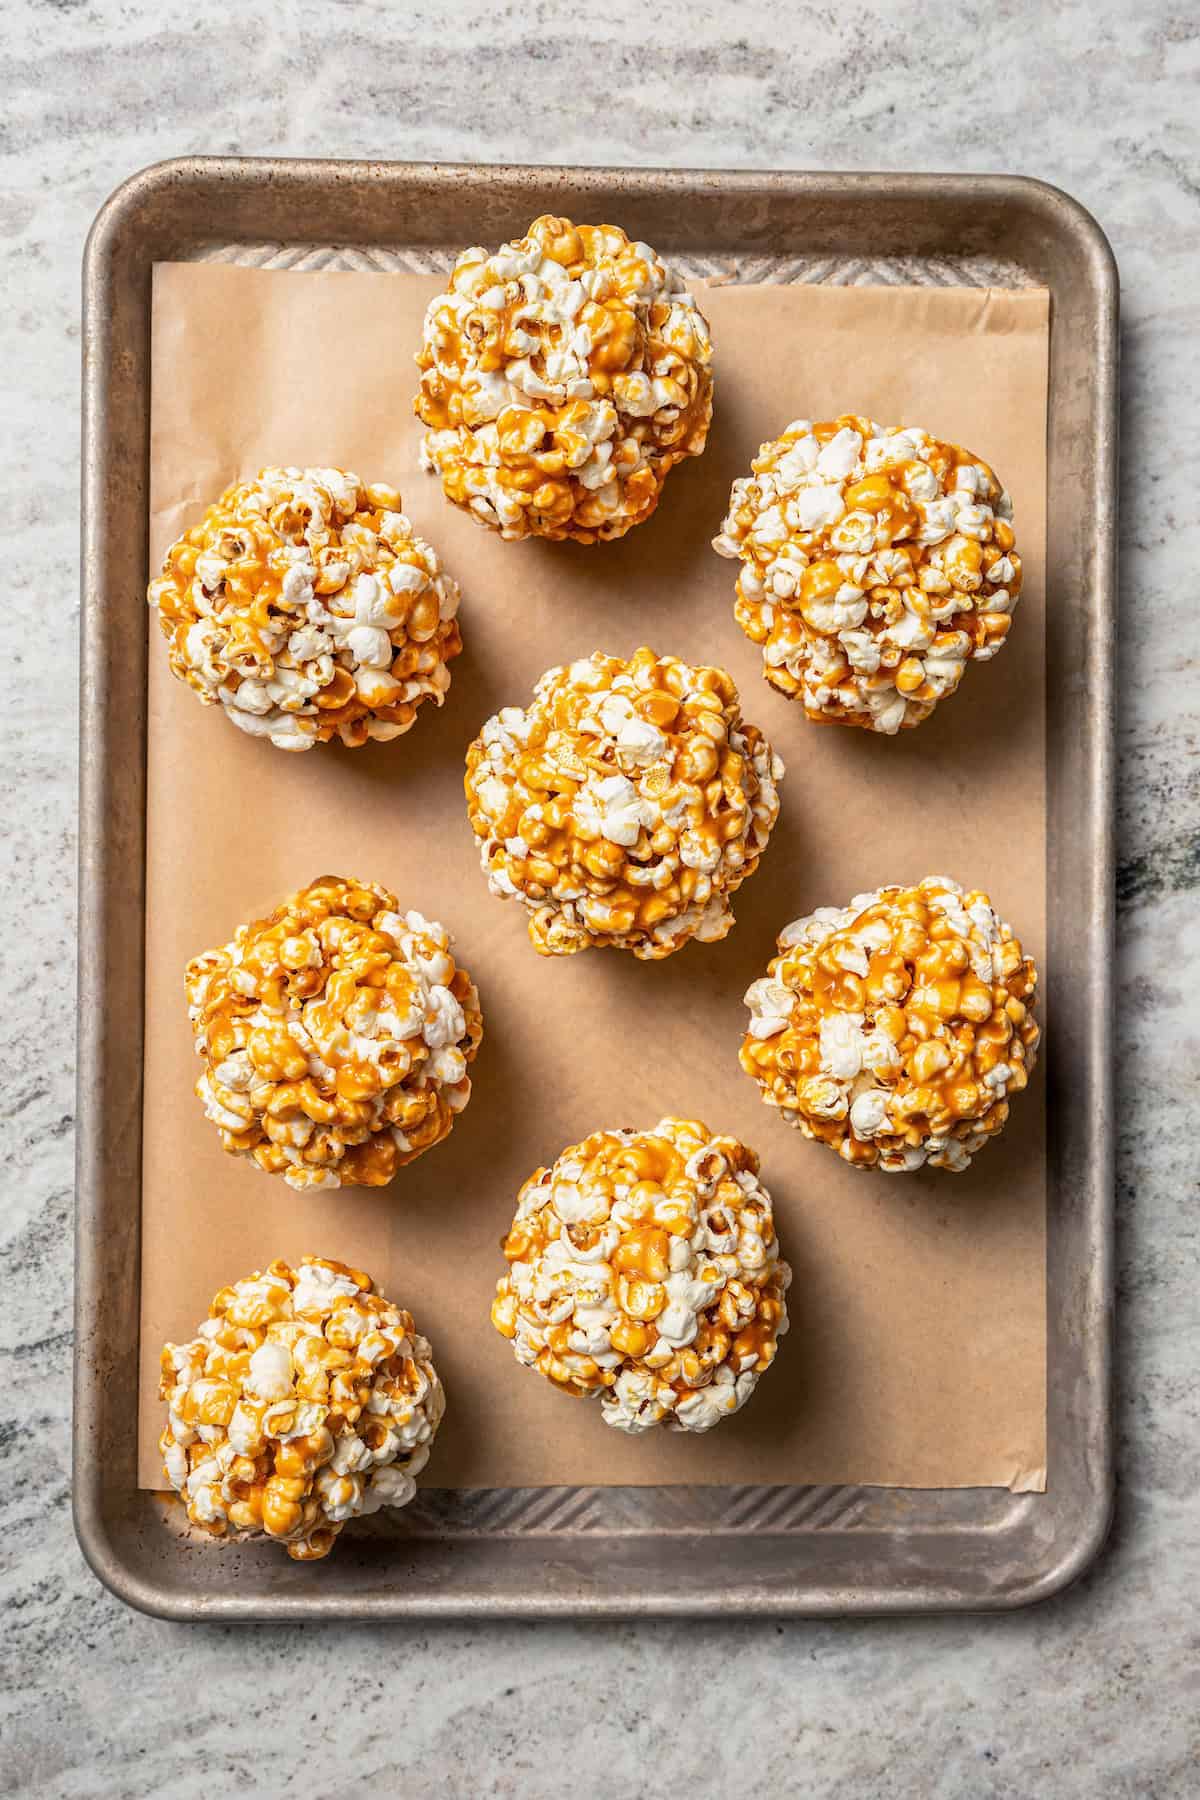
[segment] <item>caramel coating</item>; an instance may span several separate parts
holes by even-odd
[[[654,511],[670,468],[704,449],[712,407],[711,346],[706,322],[691,297],[674,284],[654,251],[613,226],[590,226],[547,215],[534,220],[526,236],[492,253],[474,247],[459,255],[448,289],[429,304],[418,362],[422,379],[413,407],[426,428],[422,465],[440,475],[446,497],[507,540],[535,536],[588,543],[620,537]]]
[[[370,1276],[334,1261],[305,1255],[296,1271],[281,1260],[218,1292],[193,1342],[163,1347],[159,1393],[169,1410],[159,1445],[168,1479],[185,1500],[190,1521],[215,1538],[275,1538],[299,1561],[325,1557],[348,1519],[409,1502],[444,1412],[445,1400],[427,1341],[415,1331],[411,1315],[376,1292]]]
[[[460,595],[429,544],[415,535],[395,489],[334,469],[267,468],[253,480],[230,486],[195,525],[171,546],[147,595],[169,644],[170,669],[207,704],[220,704],[237,727],[287,750],[303,751],[335,737],[349,747],[400,737],[413,726],[418,708],[430,699],[440,706],[450,685],[449,663],[462,649],[456,614]]]
[[[1021,589],[1022,566],[1014,547],[1011,502],[991,468],[973,453],[915,428],[885,428],[861,416],[845,415],[828,422],[795,421],[752,461],[753,475],[733,483],[728,515],[714,545],[720,554],[741,560],[735,614],[747,636],[762,647],[764,678],[790,698],[800,699],[809,718],[862,727],[889,735],[922,722],[957,686],[969,661],[989,661],[1004,643]]]
[[[502,1245],[510,1270],[498,1283],[491,1321],[512,1344],[516,1358],[574,1397],[600,1397],[604,1422],[634,1434],[661,1424],[675,1430],[705,1431],[741,1408],[772,1361],[788,1324],[785,1297],[791,1270],[779,1257],[770,1197],[758,1180],[758,1156],[732,1137],[714,1135],[700,1122],[666,1118],[650,1131],[598,1131],[561,1154],[551,1169],[538,1169],[522,1188],[513,1224]]]
[[[828,1145],[853,1165],[906,1173],[928,1164],[958,1172],[1008,1120],[1010,1096],[1026,1087],[1041,1036],[1033,1012],[1038,972],[1009,926],[996,916],[987,895],[934,876],[911,888],[891,887],[856,897],[845,910],[825,908],[785,928],[766,975],[745,994],[752,1018],[739,1055],[742,1066],[759,1084],[763,1098],[804,1134]]]
[[[195,1087],[228,1152],[245,1156],[297,1188],[387,1184],[397,1170],[446,1137],[472,1091],[467,1069],[483,1036],[478,994],[468,973],[456,966],[444,928],[411,911],[401,915],[397,899],[381,886],[326,875],[285,901],[264,919],[240,926],[231,943],[194,958],[186,970],[189,1013],[205,1068]]]
[[[643,647],[628,661],[599,653],[541,676],[528,709],[508,707],[488,721],[468,752],[465,784],[470,822],[480,842],[481,863],[494,894],[520,898],[529,914],[529,937],[541,954],[568,954],[593,946],[616,946],[648,961],[668,956],[693,937],[709,942],[724,937],[734,922],[728,898],[755,869],[778,814],[777,786],[784,767],[756,727],[742,722],[736,687],[727,672],[691,666]]]

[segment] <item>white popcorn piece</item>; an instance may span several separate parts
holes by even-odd
[[[509,1265],[492,1306],[492,1323],[512,1344],[516,1358],[571,1394],[600,1397],[601,1417],[610,1425],[634,1435],[662,1424],[672,1430],[706,1431],[742,1407],[773,1360],[788,1323],[785,1297],[792,1271],[780,1257],[769,1194],[758,1180],[758,1157],[733,1137],[715,1136],[701,1123],[666,1117],[648,1132],[600,1131],[563,1151],[552,1168],[538,1170],[524,1185],[504,1248]]]
[[[279,1541],[296,1561],[326,1557],[347,1520],[409,1502],[443,1416],[446,1402],[427,1340],[416,1332],[411,1315],[376,1292],[370,1276],[337,1263],[306,1255],[296,1270],[281,1261],[219,1291],[193,1343],[163,1347],[159,1395],[167,1404],[167,1422],[158,1443],[168,1481],[185,1501],[190,1521],[215,1539]]]
[[[1025,1087],[1036,1060],[1041,1031],[1034,1017],[1038,971],[1008,924],[998,917],[986,893],[965,890],[946,877],[928,877],[912,888],[889,887],[855,897],[846,908],[823,908],[790,924],[778,936],[778,954],[744,995],[750,1019],[740,1052],[741,1066],[758,1082],[763,1100],[806,1136],[824,1142],[853,1165],[906,1173],[925,1166],[960,1171],[1008,1119],[1010,1097]]]
[[[507,707],[487,722],[468,752],[466,786],[469,816],[480,845],[481,866],[494,895],[520,898],[529,914],[529,937],[540,954],[559,955],[599,946],[619,947],[650,961],[672,954],[689,940],[716,941],[733,927],[730,896],[755,869],[777,817],[783,765],[756,727],[742,721],[736,686],[723,670],[691,666],[643,647],[628,661],[600,654],[544,673],[527,710]],[[551,801],[545,787],[546,771],[552,771],[556,791]]]
[[[827,423],[794,420],[779,438],[762,446],[749,475],[734,482],[726,519],[712,545],[720,555],[740,562],[734,614],[745,633],[762,648],[764,678],[819,720],[831,720],[889,735],[921,723],[958,686],[968,661],[990,661],[1005,641],[1022,584],[1011,527],[1011,503],[992,470],[969,452],[914,427],[884,427],[867,418],[849,415]]]
[[[394,488],[364,485],[355,474],[329,469],[266,468],[252,480],[229,487],[191,530],[171,546],[147,595],[168,641],[171,671],[209,705],[220,704],[238,729],[288,751],[304,751],[334,738],[351,747],[398,738],[409,730],[426,700],[442,706],[450,683],[449,663],[461,651],[458,586],[443,572],[432,546],[414,535]]]
[[[296,1189],[386,1184],[403,1165],[445,1138],[471,1095],[469,1072],[483,1034],[478,994],[467,972],[456,967],[446,929],[412,911],[402,915],[395,897],[379,886],[327,875],[281,904],[268,918],[240,927],[230,943],[192,959],[185,982],[196,1051],[206,1062],[195,1088],[228,1153],[246,1156]],[[309,1278],[303,1274],[297,1287],[296,1307],[306,1306]]]
[[[612,226],[579,226],[549,215],[535,219],[526,236],[491,253],[474,247],[459,255],[448,288],[428,306],[418,363],[422,378],[413,406],[424,426],[421,465],[440,476],[446,497],[507,540],[535,536],[591,543],[619,537],[654,511],[670,468],[704,450],[712,408],[712,352],[707,323],[692,297],[679,287],[653,250]]]

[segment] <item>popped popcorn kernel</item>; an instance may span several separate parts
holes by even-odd
[[[653,513],[671,467],[704,450],[712,408],[711,346],[707,323],[690,295],[677,286],[653,249],[612,226],[582,226],[548,215],[535,219],[526,236],[491,253],[477,246],[459,255],[447,290],[429,303],[417,362],[422,374],[413,407],[426,429],[422,446],[422,466],[440,476],[446,497],[507,540],[534,536],[586,543],[618,538]]]
[[[1041,1036],[1034,1012],[1038,971],[1009,926],[999,918],[986,894],[931,876],[914,887],[893,886],[855,897],[845,909],[824,907],[785,928],[766,976],[754,982],[744,996],[751,1018],[740,1051],[741,1067],[759,1083],[762,1098],[807,1137],[824,1143],[853,1165],[907,1173],[925,1165],[960,1172],[1008,1119],[1010,1097],[1026,1087]]]
[[[396,897],[380,886],[326,875],[285,901],[266,918],[242,925],[230,943],[195,957],[187,966],[186,989],[196,1048],[205,1065],[195,1088],[228,1153],[246,1156],[296,1189],[385,1185],[399,1169],[446,1137],[471,1096],[469,1069],[483,1034],[477,990],[466,970],[456,967],[446,929],[413,910],[402,914]]]
[[[1005,642],[1021,589],[1022,565],[1014,546],[1011,502],[991,468],[972,453],[915,427],[884,427],[865,417],[846,415],[829,422],[794,421],[752,461],[752,475],[734,482],[727,516],[713,545],[722,556],[740,560],[735,615],[747,637],[762,647],[764,679],[801,704],[810,719],[858,726],[888,735],[920,724],[958,685],[968,662],[990,660]]]
[[[376,1292],[370,1276],[335,1261],[304,1255],[297,1270],[281,1260],[219,1291],[191,1343],[163,1347],[159,1395],[167,1404],[167,1422],[158,1442],[168,1482],[184,1500],[190,1522],[216,1539],[280,1541],[296,1561],[326,1557],[347,1520],[409,1503],[444,1413],[445,1399],[428,1341],[416,1332],[411,1314]]]
[[[494,895],[519,898],[529,914],[529,937],[541,955],[562,955],[593,947],[625,948],[644,961],[667,957],[691,939],[718,941],[733,927],[730,896],[755,869],[777,817],[783,765],[756,727],[742,721],[736,686],[723,669],[691,666],[643,647],[628,661],[599,653],[541,676],[528,709],[506,707],[488,721],[468,752],[465,786],[471,825],[480,841],[481,865]]]
[[[531,1176],[521,1190],[515,1218],[502,1246],[510,1268],[497,1285],[492,1322],[512,1344],[516,1358],[574,1397],[600,1397],[603,1421],[630,1434],[661,1425],[673,1430],[706,1431],[742,1408],[771,1362],[788,1325],[785,1295],[792,1273],[779,1254],[770,1196],[758,1180],[759,1158],[732,1136],[715,1136],[700,1122],[666,1118],[649,1131],[598,1131]]]
[[[209,705],[218,704],[242,731],[293,752],[336,738],[349,747],[398,738],[413,726],[418,708],[430,699],[441,707],[450,684],[449,663],[463,648],[458,625],[459,588],[442,570],[434,549],[414,533],[396,490],[335,469],[266,468],[253,480],[231,486],[167,552],[161,575],[149,584],[148,600],[158,611],[173,673]]]

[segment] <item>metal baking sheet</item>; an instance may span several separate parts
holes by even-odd
[[[1067,195],[1026,178],[524,168],[200,158],[161,164],[130,179],[104,207],[90,235],[84,262],[81,808],[74,1487],[76,1533],[95,1574],[129,1604],[174,1620],[748,1614],[753,1617],[1008,1608],[1048,1596],[1082,1573],[1103,1543],[1111,1506],[1112,1125],[1110,980],[1112,942],[1117,330],[1117,269],[1100,227]],[[319,1577],[268,1546],[229,1546],[216,1555],[187,1536],[181,1508],[136,1486],[145,841],[146,626],[151,268],[156,261],[209,258],[278,267],[447,269],[461,244],[517,237],[540,211],[618,219],[688,272],[739,280],[1044,285],[1051,293],[1047,562],[1049,975],[1048,1486],[1046,1494],[835,1487],[424,1490],[411,1507],[352,1527]]]

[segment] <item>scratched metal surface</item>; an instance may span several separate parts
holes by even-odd
[[[1063,1586],[1092,1558],[1107,1528],[1112,1478],[1108,1388],[1111,1320],[1110,1018],[1102,981],[1111,933],[1116,313],[1115,268],[1094,222],[1057,191],[1008,177],[744,176],[642,171],[504,169],[194,159],[153,169],[121,189],[97,223],[85,271],[84,622],[82,799],[75,1528],[99,1577],[131,1603],[170,1618],[795,1614],[1013,1607]],[[144,583],[148,448],[149,270],[154,260],[185,257],[271,268],[448,271],[457,244],[516,235],[536,211],[593,211],[601,205],[653,239],[683,274],[727,281],[1049,286],[1052,294],[1050,487],[1070,500],[1052,521],[1047,563],[1084,570],[1052,614],[1047,656],[1067,667],[1089,646],[1086,717],[1067,740],[1048,719],[1051,784],[1049,1088],[1052,1110],[1049,1288],[1050,1491],[1045,1495],[840,1487],[424,1489],[406,1510],[378,1515],[347,1531],[320,1579],[266,1547],[232,1546],[215,1558],[187,1535],[178,1506],[136,1489],[131,1395],[135,1390],[140,1104],[105,1105],[110,1069],[140,1067],[145,695]],[[1090,921],[1083,938],[1056,944],[1053,920],[1060,915]],[[1052,1099],[1069,1084],[1073,1108],[1056,1116]]]

